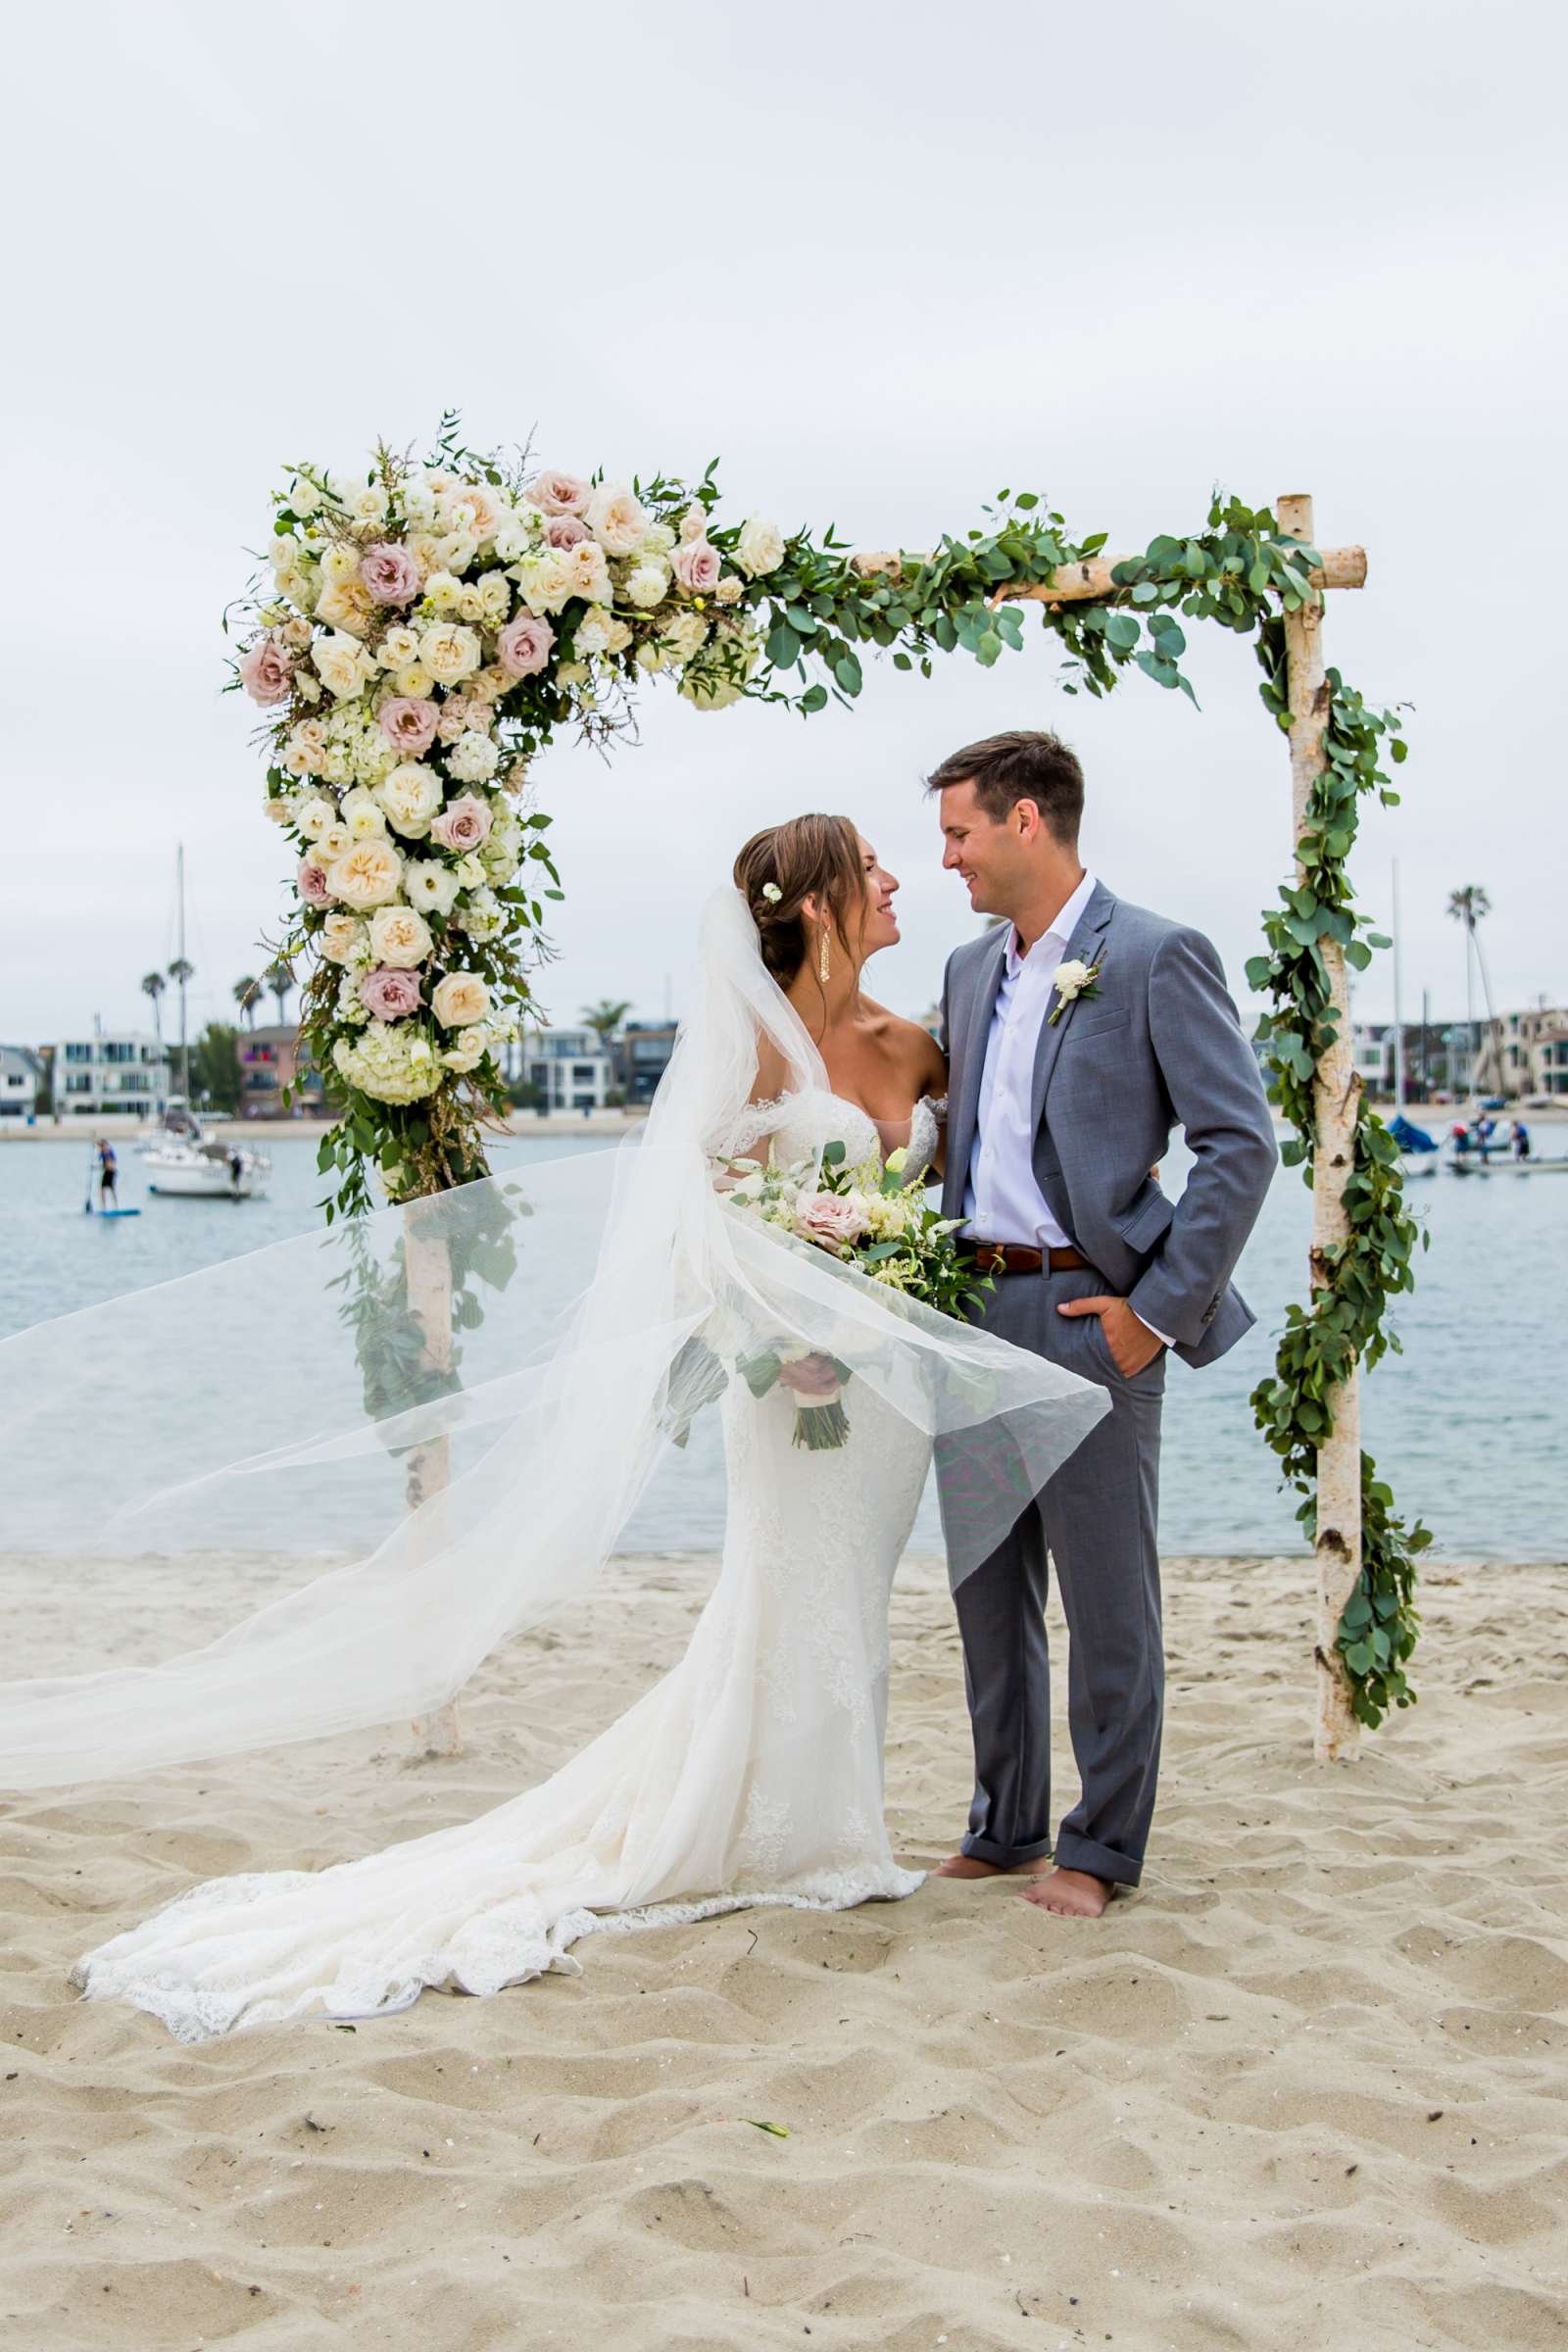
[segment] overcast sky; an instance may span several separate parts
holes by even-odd
[[[244,586],[285,460],[352,466],[374,436],[423,443],[444,405],[462,406],[476,446],[533,437],[541,461],[622,475],[721,466],[727,508],[912,549],[968,524],[1002,484],[1045,489],[1078,535],[1104,528],[1117,550],[1200,523],[1216,480],[1255,503],[1315,492],[1320,543],[1368,547],[1368,588],[1331,601],[1328,655],[1373,697],[1412,704],[1403,808],[1367,816],[1355,868],[1361,895],[1385,916],[1399,858],[1408,1015],[1463,1008],[1463,943],[1444,905],[1464,881],[1490,890],[1489,951],[1499,1004],[1568,997],[1555,581],[1564,360],[1560,13],[1541,6],[1376,0],[1284,12],[1235,0],[1076,7],[883,5],[536,7],[276,0],[266,12],[92,1],[11,23],[8,220],[7,876],[0,897],[0,1039],[25,1041],[145,1020],[140,975],[170,958],[175,842],[188,853],[195,1018],[221,1013],[282,907],[280,839],[266,820],[245,705],[220,697],[222,606]],[[600,760],[563,744],[536,770],[568,889],[546,996],[560,1019],[610,993],[649,1017],[685,1001],[696,908],[753,828],[811,807],[849,811],[903,879],[906,946],[872,969],[876,995],[917,1012],[971,920],[918,785],[951,747],[1006,725],[1059,725],[1088,768],[1087,859],[1118,892],[1208,929],[1236,979],[1289,855],[1287,757],[1258,703],[1250,651],[1217,633],[1191,641],[1201,713],[1135,675],[1105,707],[1061,698],[1049,642],[1035,629],[990,673],[955,655],[928,685],[874,664],[856,713],[693,712],[663,684],[642,694],[640,741]],[[1356,1010],[1387,1015],[1393,977],[1380,957]]]

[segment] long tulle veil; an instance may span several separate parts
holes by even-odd
[[[662,1462],[714,1404],[736,1361],[781,1337],[823,1348],[944,1449],[943,1513],[954,1577],[968,1574],[1105,1408],[1102,1392],[1003,1343],[894,1296],[813,1248],[760,1228],[714,1193],[711,1162],[735,1146],[766,1038],[784,1059],[786,1094],[827,1087],[820,1054],[765,968],[745,901],[726,888],[704,915],[701,991],[643,1132],[616,1150],[555,1159],[267,1249],[36,1327],[0,1344],[0,1575],[26,1575],[43,1673],[0,1685],[0,1788],[68,1785],[430,1714],[496,1645],[586,1591]]]

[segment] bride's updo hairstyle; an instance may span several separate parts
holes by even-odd
[[[828,915],[847,954],[856,954],[863,927],[866,886],[858,828],[847,817],[814,813],[799,816],[754,835],[740,852],[733,869],[734,884],[746,900],[758,927],[764,965],[781,988],[787,989],[812,951],[817,932],[802,918],[803,902],[808,897]]]

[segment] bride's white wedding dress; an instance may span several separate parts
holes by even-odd
[[[717,1583],[678,1666],[548,1781],[474,1820],[323,1871],[240,1876],[209,1882],[81,1960],[74,1978],[89,1997],[129,2000],[188,2041],[310,2013],[357,2019],[405,2008],[427,1986],[486,1994],[553,1969],[576,1969],[568,1948],[585,1936],[693,1920],[757,1904],[834,1909],[912,1893],[923,1878],[894,1860],[883,1818],[882,1762],[888,1681],[888,1598],[930,1462],[930,1437],[857,1379],[846,1394],[852,1437],[841,1449],[809,1452],[793,1446],[794,1400],[781,1386],[760,1399],[733,1377],[721,1401],[727,1483],[726,1540]],[[779,1159],[795,1164],[841,1141],[853,1164],[906,1142],[910,1182],[928,1167],[938,1144],[934,1106],[916,1104],[907,1132],[877,1127],[858,1106],[812,1086],[743,1116],[730,1141],[739,1152],[769,1131]]]

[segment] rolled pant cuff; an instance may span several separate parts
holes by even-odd
[[[1057,1837],[1054,1858],[1056,1867],[1085,1873],[1120,1885],[1136,1887],[1141,1878],[1143,1863],[1074,1833],[1065,1831]]]
[[[984,1837],[966,1833],[961,1841],[959,1850],[967,1857],[978,1859],[1004,1870],[1050,1855],[1053,1843],[1049,1837],[1030,1843],[1010,1847],[1002,1845]]]

